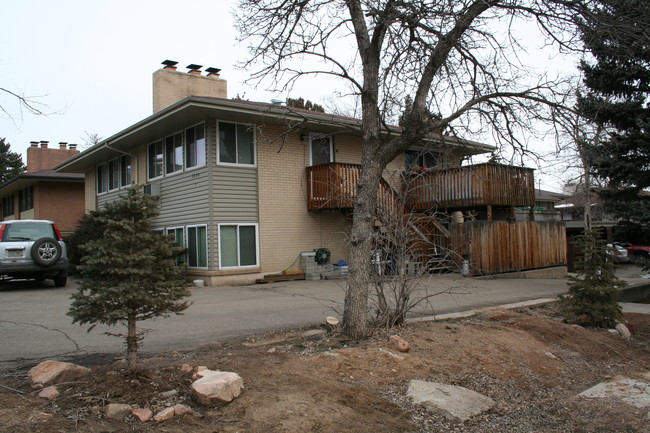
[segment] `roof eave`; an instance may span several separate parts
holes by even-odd
[[[257,117],[262,119],[269,117],[291,122],[303,122],[308,127],[317,125],[333,131],[347,131],[358,134],[361,130],[361,121],[358,119],[303,110],[295,110],[282,105],[276,105],[209,97],[190,96],[181,100],[117,133],[54,167],[54,171],[65,172],[84,172],[87,167],[95,164],[89,161],[101,160],[104,154],[112,153],[114,157],[119,156],[119,152],[128,152],[132,147],[120,148],[120,143],[128,143],[128,138],[146,129],[159,124],[164,120],[176,117],[183,119],[186,112],[188,118],[200,118],[205,117],[205,110],[227,112],[231,117],[245,115],[252,119]],[[469,154],[479,154],[493,151],[495,147],[482,143],[448,136],[438,135],[430,138],[435,142],[447,142],[451,145],[466,148]],[[396,135],[400,132],[396,129],[385,131],[391,135]]]

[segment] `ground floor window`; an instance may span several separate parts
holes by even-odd
[[[187,264],[189,268],[208,268],[207,249],[207,228],[204,224],[203,226],[187,226],[187,253],[188,257]]]
[[[258,265],[257,232],[257,224],[219,224],[219,247],[220,267],[246,267]]]
[[[167,228],[166,233],[171,236],[172,236],[177,245],[181,247],[185,248],[185,242],[184,227],[174,227],[172,228]],[[176,257],[176,266],[180,266],[186,263],[186,257],[182,256]]]

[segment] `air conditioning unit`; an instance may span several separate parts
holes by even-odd
[[[158,183],[145,184],[143,187],[143,193],[146,195],[160,195],[161,188],[160,187],[160,183],[156,182]]]

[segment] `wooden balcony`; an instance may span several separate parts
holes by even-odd
[[[477,165],[441,170],[430,170],[423,173],[408,173],[403,175],[402,190],[406,199],[406,208],[417,211],[422,211],[434,208],[453,210],[477,208],[488,206],[500,207],[515,206],[535,206],[533,169],[486,163]],[[337,209],[353,209],[356,191],[362,166],[353,164],[329,163],[306,168],[308,210]],[[379,199],[379,206],[388,211],[404,212],[404,207],[397,194],[387,182],[382,182]]]
[[[356,196],[356,190],[361,171],[361,166],[355,164],[329,163],[306,168],[308,210],[347,209],[353,209]],[[396,213],[404,213],[404,207],[390,185],[386,181],[381,181],[378,206],[384,211]]]
[[[488,163],[440,170],[431,170],[421,173],[410,173],[405,175],[402,187],[407,200],[407,205],[411,210],[422,211],[434,208],[452,210],[459,210],[486,207],[535,206],[535,201],[533,169]]]

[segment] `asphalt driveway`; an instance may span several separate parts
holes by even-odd
[[[344,295],[344,280],[321,281],[298,281],[246,286],[193,288],[191,299],[194,304],[182,315],[141,322],[140,327],[150,330],[145,337],[141,351],[147,355],[170,351],[188,350],[229,339],[286,328],[315,326],[324,322],[326,316],[340,316]],[[14,281],[0,284],[0,369],[32,366],[44,359],[65,360],[75,358],[78,362],[101,363],[124,353],[123,339],[105,335],[105,331],[119,333],[125,330],[121,327],[108,328],[99,325],[89,333],[86,327],[74,325],[66,314],[76,285],[72,279],[66,288],[53,288],[49,282]],[[553,298],[566,291],[566,281],[562,279],[482,279],[464,278],[454,274],[443,276],[435,276],[423,282],[421,287],[429,293],[442,293],[431,298],[431,303],[417,312],[421,315],[432,315],[540,298]],[[630,273],[632,280],[641,272]]]

